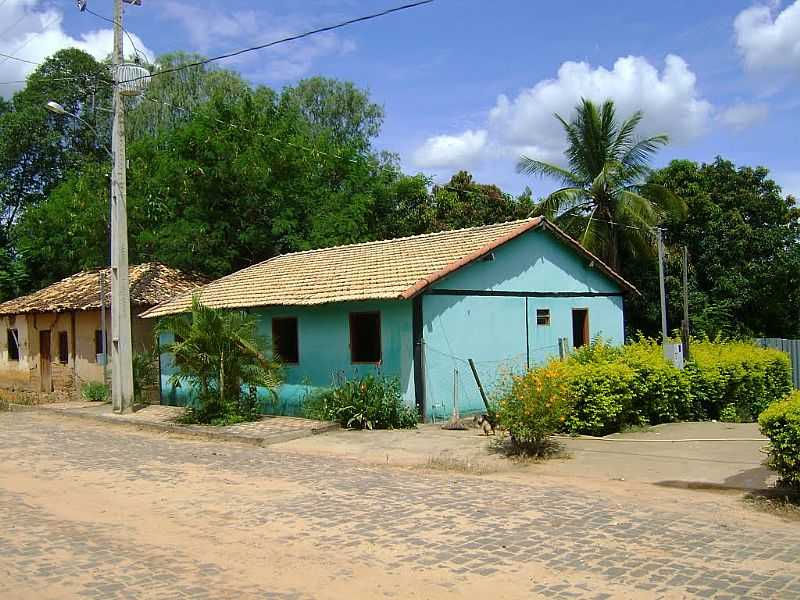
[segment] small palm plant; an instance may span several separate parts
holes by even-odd
[[[524,156],[520,158],[516,169],[523,174],[552,177],[564,185],[538,204],[533,213],[553,219],[585,247],[596,254],[615,270],[620,269],[620,256],[623,249],[631,255],[651,252],[653,246],[653,228],[668,214],[685,213],[685,204],[665,187],[646,183],[650,159],[658,148],[668,143],[668,136],[662,135],[640,138],[634,134],[643,117],[643,112],[637,112],[621,123],[617,122],[614,104],[609,99],[599,107],[591,101],[583,99],[570,122],[556,114],[564,129],[568,142],[566,153],[568,169]]]
[[[196,394],[197,403],[192,412],[199,422],[240,420],[253,416],[242,414],[242,407],[252,403],[243,400],[242,387],[248,388],[251,397],[255,388],[265,388],[275,399],[277,387],[282,383],[282,371],[278,361],[261,353],[258,347],[267,347],[266,341],[259,338],[255,319],[242,311],[221,310],[205,307],[197,297],[193,298],[191,314],[167,317],[160,320],[156,327],[156,334],[173,333],[174,341],[162,346],[162,351],[172,353],[177,371],[170,378],[171,385],[176,386],[188,383]]]

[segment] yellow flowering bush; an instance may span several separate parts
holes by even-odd
[[[531,370],[524,374],[513,377],[510,390],[499,400],[498,415],[499,424],[507,431],[516,450],[536,456],[542,456],[547,450],[549,436],[563,428],[572,408],[571,396],[568,392],[568,381],[566,365],[559,361],[552,361],[545,366]]]

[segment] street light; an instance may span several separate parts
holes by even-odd
[[[54,101],[48,101],[45,106],[46,109],[51,112],[60,115],[66,115],[67,112],[62,105]]]
[[[69,112],[59,103],[51,100],[46,103],[45,107],[48,111],[57,115],[71,117],[79,121],[94,133],[97,141],[99,141],[99,134],[95,128],[87,121],[76,114]],[[105,144],[101,146],[98,142],[98,146],[103,148],[106,153],[113,159],[113,154]]]
[[[105,287],[102,270],[99,275],[101,308],[101,329],[102,343],[101,347],[103,358],[103,383],[107,385],[108,381],[107,368],[108,363],[107,348],[106,308],[105,297]],[[79,121],[92,131],[95,135],[96,141],[98,141],[99,135],[96,129],[84,119],[77,115],[68,111],[59,103],[51,100],[46,103],[45,107],[48,111],[57,115],[71,117]],[[113,155],[106,145],[101,145],[107,154],[113,159]]]

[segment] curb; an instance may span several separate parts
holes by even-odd
[[[65,409],[45,408],[33,405],[24,405],[9,403],[9,412],[37,412],[86,420],[106,424],[111,424],[141,430],[195,437],[211,441],[234,442],[259,447],[269,446],[324,433],[340,429],[340,425],[336,423],[327,424],[317,428],[286,432],[277,432],[273,434],[257,437],[219,431],[210,430],[206,427],[198,425],[185,425],[174,423],[137,422],[106,416],[76,412],[80,409]]]

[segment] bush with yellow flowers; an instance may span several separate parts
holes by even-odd
[[[559,361],[552,361],[545,366],[531,370],[524,374],[513,377],[511,388],[499,401],[498,410],[498,419],[500,426],[508,432],[513,445],[517,451],[535,456],[542,456],[547,452],[549,436],[563,428],[572,408],[571,396],[568,392],[567,370],[565,364]]]

